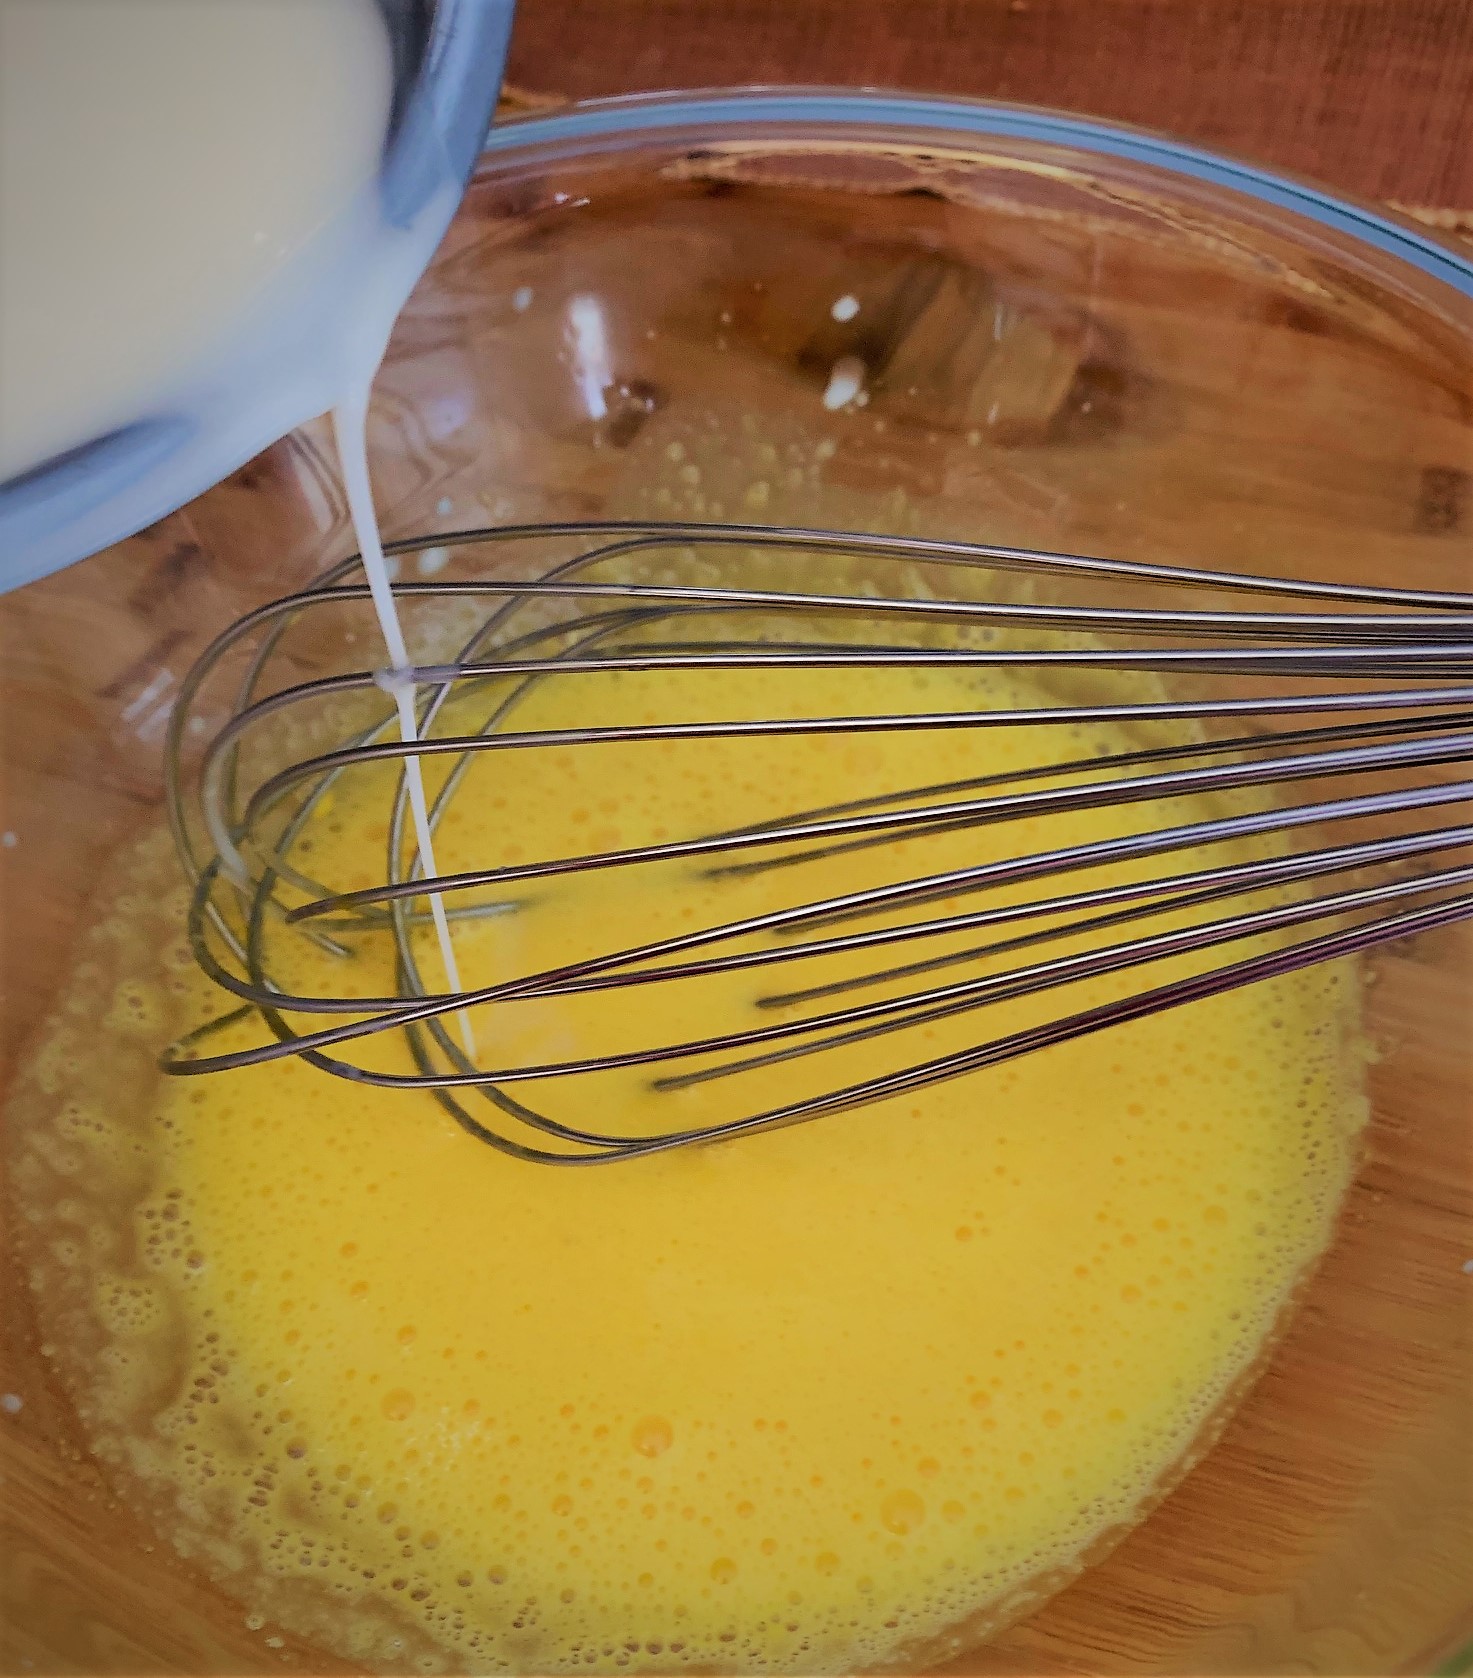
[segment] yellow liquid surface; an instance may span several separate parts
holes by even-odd
[[[1105,1534],[1134,1520],[1231,1399],[1330,1231],[1363,1117],[1354,972],[1328,968],[1244,990],[892,1100],[727,1145],[594,1168],[552,1169],[512,1160],[473,1140],[431,1099],[337,1081],[293,1060],[213,1079],[171,1081],[133,1121],[80,1089],[68,1040],[98,1009],[82,983],[36,1076],[56,1097],[21,1176],[33,1203],[54,1205],[37,1274],[88,1429],[176,1541],[255,1611],[368,1664],[461,1670],[754,1669],[820,1671],[886,1661],[1003,1614],[1030,1581],[1064,1578]],[[507,751],[480,758],[437,834],[442,869],[501,864],[708,833],[893,788],[928,786],[1140,744],[1102,727]],[[703,879],[700,862],[664,863],[510,887],[516,911],[456,927],[462,971],[477,983],[790,903],[1121,830],[1144,817],[1083,812],[867,850],[737,879]],[[752,1112],[955,1049],[1167,976],[1155,968],[681,1091],[654,1093],[643,1069],[507,1088],[563,1121],[629,1135]],[[482,1061],[498,1067],[677,1040],[793,1016],[757,998],[919,955],[907,947],[581,997],[508,1004],[473,1017]],[[517,707],[513,726],[904,709],[1038,703],[1038,692],[1004,677],[931,673],[867,682],[832,676],[577,677],[543,684]],[[340,889],[381,879],[386,781],[342,782],[297,860]],[[156,1045],[173,1017],[221,1011],[175,937],[165,982],[125,984],[110,1003],[110,1040]],[[342,962],[274,933],[277,978],[326,992],[390,985],[382,943]],[[94,942],[93,972],[177,912],[140,885]],[[406,1070],[403,1048],[380,1042],[364,1058]],[[978,969],[956,966],[907,981],[941,986]],[[932,955],[984,941],[974,931],[931,942]],[[1205,800],[1163,812],[1190,820],[1219,812]],[[895,986],[835,997],[830,1007],[894,993]]]

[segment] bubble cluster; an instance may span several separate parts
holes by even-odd
[[[728,1147],[593,1172],[537,1171],[475,1146],[432,1102],[331,1080],[288,1062],[202,1083],[150,1080],[144,1048],[211,1007],[206,985],[176,960],[178,912],[161,840],[125,858],[119,911],[92,933],[11,1125],[31,1276],[57,1361],[99,1455],[177,1549],[236,1594],[254,1627],[285,1626],[369,1667],[425,1671],[844,1671],[1008,1611],[1037,1580],[1064,1578],[1104,1534],[1133,1520],[1211,1432],[1329,1234],[1363,1119],[1355,973],[1327,968],[1196,1005],[878,1107]],[[445,866],[534,846],[543,854],[713,828],[851,795],[857,781],[944,783],[977,771],[960,734],[846,744],[764,741],[732,751],[551,752],[466,780],[444,825]],[[461,952],[468,971],[496,971],[508,944],[580,936],[607,947],[678,929],[708,889],[667,873],[625,893],[577,885],[523,917],[485,923]],[[643,1020],[539,1007],[508,1015],[508,1055],[628,1036]],[[372,871],[382,842],[369,794],[342,783],[317,863]],[[654,700],[637,681],[572,693],[550,681],[535,696],[542,724],[642,714]],[[661,997],[669,1031],[745,1018],[752,979]],[[929,672],[857,704],[960,705],[965,677]],[[595,1089],[601,1122],[649,1126],[649,1087],[633,1075]],[[774,690],[733,679],[698,695],[704,714],[763,714]],[[827,711],[840,697],[827,674],[805,674],[788,702]],[[1057,731],[1059,755],[1119,748],[1110,730]],[[940,1054],[975,1026],[939,1026],[926,1051]]]

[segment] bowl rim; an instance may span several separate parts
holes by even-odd
[[[784,123],[867,130],[895,127],[933,131],[939,136],[1009,139],[1063,145],[1181,175],[1302,216],[1400,260],[1473,301],[1473,259],[1389,212],[1305,179],[1144,128],[1093,117],[996,100],[895,92],[877,88],[751,86],[624,95],[578,102],[550,113],[514,114],[494,120],[483,142],[482,157],[502,160],[540,146],[634,137],[682,127],[718,131]]]

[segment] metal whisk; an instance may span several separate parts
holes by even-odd
[[[380,672],[313,669],[323,614],[362,609],[355,560],[239,621],[214,642],[185,683],[168,742],[170,809],[180,852],[195,884],[189,928],[197,960],[242,1006],[173,1046],[163,1064],[176,1075],[235,1068],[293,1054],[346,1079],[431,1090],[470,1134],[523,1160],[586,1164],[720,1140],[897,1096],[1113,1025],[1473,916],[1473,822],[1430,826],[1473,795],[1458,767],[1473,757],[1473,596],[1229,574],[962,543],[788,528],[586,522],[479,530],[396,543],[394,554],[431,556],[397,591],[405,604],[471,617],[453,657],[415,667],[422,759],[449,758],[431,817],[441,821],[469,768],[487,754],[620,743],[972,729],[982,773],[944,785],[859,787],[853,800],[739,828],[425,878],[407,838],[403,775],[385,813],[386,877],[367,889],[335,891],[314,878],[306,844],[344,774],[404,759]],[[442,893],[453,921],[518,913],[528,894],[571,874],[607,878],[644,862],[678,863],[708,881],[784,868],[808,886],[801,902],[558,963],[459,995],[431,992],[415,945],[430,890]],[[851,672],[858,704],[869,672],[893,669],[1025,672],[1048,703],[932,712],[716,719],[674,715],[640,723],[519,730],[518,708],[540,683],[578,673],[823,669]],[[637,1136],[607,1134],[537,1112],[512,1092],[540,1081],[644,1068],[658,1091],[688,1090],[963,1014],[976,1016],[975,1040],[958,1050],[755,1111]],[[455,1010],[647,987],[652,1041],[587,1058],[501,1066],[487,1033],[476,1065],[444,1026]],[[855,850],[1084,809],[1142,812],[1121,834],[826,894],[824,861]],[[367,940],[392,939],[397,983],[391,994],[316,997],[291,990],[268,960],[288,926],[345,956]],[[768,987],[743,1028],[686,1041],[660,1041],[658,998],[662,984],[754,968]],[[1103,723],[1136,729],[1140,748],[987,774],[987,731]],[[1133,975],[1124,995],[989,1036],[985,1009],[1106,975]],[[417,1070],[396,1073],[342,1057],[385,1031],[405,1033]],[[481,690],[494,698],[471,732],[435,733],[449,706]],[[202,694],[229,675],[237,679],[228,716],[203,746]],[[801,963],[846,951],[861,963],[839,983],[804,985]],[[211,1054],[210,1036],[252,1014],[267,1029],[253,1047]],[[1161,800],[1208,795],[1225,813],[1160,820]],[[429,576],[445,546],[479,569],[471,581]],[[1222,949],[1220,963],[1162,980],[1157,964]],[[1146,878],[1100,884],[1092,869],[1146,861]],[[815,587],[838,566],[865,580],[833,593]],[[1209,847],[1249,840],[1258,851],[1214,861]],[[535,580],[501,576],[508,555],[530,563]],[[1109,687],[1123,678],[1155,684],[1150,697]],[[327,737],[298,726],[327,709]]]

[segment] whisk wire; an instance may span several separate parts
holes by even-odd
[[[952,542],[793,529],[588,521],[476,531],[432,539],[461,553],[574,549],[529,579],[405,581],[396,590],[410,606],[475,605],[480,619],[457,655],[398,670],[302,674],[269,690],[298,625],[365,602],[352,561],[230,626],[186,679],[169,735],[169,816],[194,887],[189,936],[201,966],[240,1006],[176,1044],[164,1066],[178,1075],[246,1066],[293,1054],[337,1076],[389,1088],[430,1089],[469,1133],[519,1159],[578,1164],[631,1158],[851,1109],[1178,1005],[1473,917],[1473,863],[1435,858],[1473,845],[1473,823],[1402,832],[1394,826],[1473,799],[1473,780],[1438,777],[1473,758],[1473,595],[1337,584]],[[445,771],[427,807],[431,832],[452,808],[467,773],[494,754],[700,744],[774,738],[855,740],[914,731],[1083,729],[1102,724],[1135,730],[1139,743],[1105,755],[1066,755],[934,784],[865,788],[860,796],[708,832],[427,875],[406,830],[405,759],[437,762]],[[770,873],[867,849],[905,861],[900,878],[727,917],[625,948],[590,952],[445,995],[426,990],[414,945],[432,894],[455,922],[519,914],[557,880],[660,867],[720,893]],[[649,1070],[654,1091],[686,1092],[1085,982],[1119,979],[1171,963],[1166,981],[774,1107],[628,1136],[573,1125],[524,1105],[513,1087]],[[519,710],[542,683],[788,672],[853,678],[859,700],[873,676],[935,672],[1026,677],[1050,703],[959,708],[808,716],[595,718],[581,727],[518,727]],[[479,1065],[443,1029],[450,1014],[888,952],[877,966],[768,986],[741,1027],[592,1053]],[[314,877],[306,841],[342,778],[377,768],[396,775],[382,882],[344,891]],[[395,990],[384,994],[307,996],[282,983],[272,954],[286,935],[307,935],[336,960],[376,937],[392,940]],[[824,561],[878,565],[906,588],[807,591],[668,580],[677,561],[720,577],[752,555],[801,579]],[[255,752],[301,716],[366,705],[374,712],[328,747],[254,772]],[[1253,597],[1254,610],[1105,604],[1037,598],[1037,587],[1181,590]],[[911,861],[917,845],[1003,823],[1031,836],[1002,854],[928,872]],[[189,752],[189,723],[211,678],[239,665],[229,716],[200,753]],[[1038,845],[1033,824],[1100,810],[1119,831],[1072,844]],[[403,1034],[416,1070],[399,1072],[342,1058],[342,1049],[387,1032]],[[382,704],[412,690],[422,738],[406,746]],[[1347,794],[1280,806],[1278,788],[1351,780]],[[1163,858],[1227,845],[1243,854],[1159,874]],[[254,1017],[267,1040],[210,1052],[221,1034]],[[1149,873],[1059,889],[1048,882],[1102,867]],[[1270,946],[1197,971],[1202,956],[1243,940]],[[473,699],[487,702],[472,732],[440,726]],[[926,905],[1000,891],[1004,900],[927,915]],[[1332,845],[1318,833],[1341,822],[1366,831]],[[966,584],[954,597],[936,594],[932,574]],[[1313,602],[1314,610],[1256,609],[1288,599]],[[658,581],[629,581],[629,568],[655,567]],[[1130,932],[1151,917],[1184,924]]]

